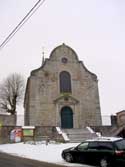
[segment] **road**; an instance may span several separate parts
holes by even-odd
[[[64,167],[64,166],[52,164],[47,163],[38,161],[25,158],[14,156],[4,153],[0,153],[0,167]]]
[[[52,164],[38,161],[25,158],[14,156],[4,153],[0,153],[0,167],[66,167],[68,166]],[[90,166],[83,165],[83,167],[88,167]]]

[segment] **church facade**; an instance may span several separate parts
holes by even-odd
[[[80,61],[75,51],[70,47],[64,44],[56,47],[51,53],[48,59],[45,59],[41,67],[37,69],[32,71],[27,81],[27,85],[25,95],[24,105],[25,111],[25,125],[42,126],[58,126],[62,128],[82,128],[90,125],[94,126],[98,126],[102,125],[100,106],[98,87],[98,83],[97,76],[89,71],[85,66],[82,61]]]

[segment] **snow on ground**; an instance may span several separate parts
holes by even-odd
[[[87,165],[79,164],[68,163],[63,160],[61,156],[61,153],[63,149],[71,147],[78,145],[78,143],[58,143],[60,144],[55,143],[51,143],[47,145],[44,143],[38,143],[34,144],[30,143],[29,144],[19,143],[15,143],[13,144],[1,144],[0,147],[0,151],[23,157],[29,158],[46,162],[54,163],[63,165],[75,167],[75,166],[80,167],[82,166],[87,167]]]

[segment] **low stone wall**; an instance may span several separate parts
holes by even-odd
[[[59,141],[63,141],[63,139],[61,135],[59,135],[56,129],[56,127],[52,126],[35,126],[35,132],[34,137],[28,137],[28,136],[23,138],[23,140],[24,142],[32,140],[36,141],[49,140]]]
[[[21,128],[22,127],[10,126],[4,126],[0,127],[0,143],[1,143],[5,144],[3,143],[9,143],[10,141],[10,133],[13,129],[17,128]]]
[[[35,129],[35,133],[34,137],[29,137],[23,138],[22,136],[22,141],[32,140],[39,141],[47,139],[52,140],[59,141],[63,141],[63,140],[62,136],[57,133],[56,127],[52,126],[36,126]],[[11,142],[10,137],[10,133],[13,129],[18,128],[23,128],[20,126],[3,126],[1,127],[0,128],[0,143],[9,143]]]
[[[113,129],[114,130],[118,129],[117,128],[116,126],[91,126],[91,127],[95,132],[99,132],[102,136],[112,136]]]

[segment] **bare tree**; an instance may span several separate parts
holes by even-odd
[[[24,95],[25,85],[24,78],[19,74],[15,73],[10,75],[0,84],[0,108],[5,111],[13,115],[14,114],[16,114],[16,109],[17,105],[19,105],[22,101],[23,103]]]

